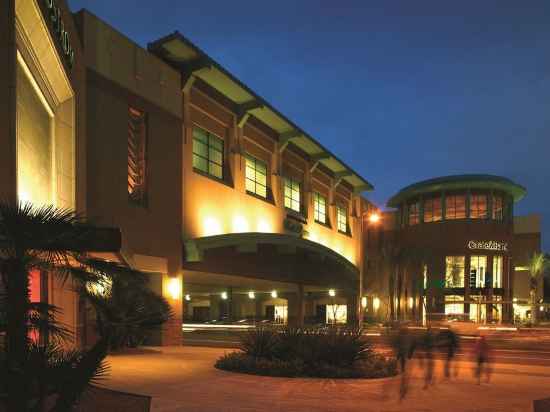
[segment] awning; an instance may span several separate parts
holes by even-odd
[[[286,234],[256,233],[236,233],[190,239],[185,242],[184,261],[183,265],[184,269],[205,272],[236,275],[278,281],[331,287],[356,288],[358,283],[359,271],[357,267],[343,256],[324,246],[309,240]]]

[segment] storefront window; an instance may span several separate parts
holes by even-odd
[[[487,304],[484,296],[476,295],[470,295],[470,311],[469,316],[471,321],[478,322],[485,322],[486,318],[487,308]]]
[[[319,193],[314,191],[313,195],[314,205],[314,220],[319,223],[325,224],[327,223],[326,212],[326,198]]]
[[[419,202],[415,202],[408,205],[408,219],[409,225],[415,225],[419,223],[419,215],[420,217],[419,208]]]
[[[487,256],[470,256],[470,288],[482,288],[486,286],[485,282],[486,278],[487,260]]]
[[[504,208],[503,207],[503,200],[502,196],[493,195],[492,213],[492,217],[494,220],[501,221],[503,220],[504,213],[503,212]]]
[[[494,256],[493,259],[493,280],[492,284],[493,288],[502,288],[503,268],[503,257],[501,256]]]
[[[299,182],[289,177],[284,177],[284,204],[286,208],[293,210],[299,213],[301,212],[301,186]]]
[[[445,218],[449,220],[458,219],[462,219],[466,218],[466,203],[464,195],[448,195],[445,199]]]
[[[440,221],[442,218],[442,212],[441,197],[435,197],[430,199],[425,200],[424,205],[424,222],[431,222]]]
[[[347,305],[332,304],[326,306],[326,324],[345,324],[347,321]]]
[[[224,142],[219,138],[209,133],[202,129],[195,127],[193,130],[193,168],[202,172],[220,179],[223,179]]]
[[[470,218],[475,219],[487,219],[487,195],[473,194],[470,197]]]
[[[457,318],[463,315],[464,311],[464,301],[463,296],[455,295],[445,295],[445,313],[448,317],[453,318]]]
[[[501,296],[493,296],[493,301],[490,305],[491,313],[492,317],[492,321],[497,322],[502,320],[502,303],[499,303],[503,300]]]
[[[246,192],[254,194],[263,198],[267,198],[267,168],[265,163],[247,154],[245,157],[246,168],[245,172]]]
[[[464,287],[465,261],[465,256],[446,256],[446,269],[445,288],[460,288]]]

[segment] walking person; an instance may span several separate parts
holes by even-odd
[[[395,355],[400,367],[401,377],[399,393],[399,399],[401,400],[405,398],[408,390],[408,380],[407,361],[412,358],[415,348],[415,344],[414,340],[410,335],[408,329],[405,327],[401,327],[392,337],[392,345]]]
[[[445,356],[444,373],[445,378],[448,379],[451,377],[452,364],[459,347],[459,339],[457,334],[450,328],[443,330],[439,333],[438,340],[443,351]],[[458,376],[458,369],[455,365],[454,372],[454,377]]]
[[[478,339],[475,346],[474,351],[475,356],[476,364],[475,374],[478,381],[479,386],[481,382],[482,375],[485,375],[487,384],[490,380],[491,371],[490,360],[490,349],[489,345],[485,336],[481,335]]]
[[[427,389],[433,382],[434,374],[434,352],[435,341],[433,333],[431,327],[428,327],[422,339],[422,348],[424,351],[424,365],[425,369],[424,380],[424,385],[423,389]]]

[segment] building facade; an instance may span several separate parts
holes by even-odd
[[[480,322],[508,322],[527,319],[531,309],[527,301],[529,294],[529,276],[526,265],[533,253],[540,252],[540,218],[535,215],[518,217],[513,214],[514,204],[527,193],[523,187],[505,178],[485,175],[462,175],[432,179],[407,186],[389,200],[388,205],[397,211],[384,214],[384,224],[377,228],[369,227],[370,237],[366,239],[365,248],[372,261],[366,276],[371,284],[371,291],[379,290],[384,296],[383,310],[388,318],[420,321],[441,319]],[[375,271],[383,272],[382,280],[376,280]],[[542,283],[538,290],[542,297]]]
[[[0,176],[0,198],[9,201],[27,201],[39,206],[49,205],[76,210],[80,214],[86,214],[86,71],[79,37],[70,12],[64,0],[37,1],[15,0],[5,0],[0,5],[0,50],[2,64],[0,68],[0,133],[0,162],[2,166]],[[46,273],[31,273],[31,301],[46,301],[60,308],[59,321],[78,337],[82,324],[78,307],[78,298],[74,292]]]
[[[0,119],[5,126],[0,129],[0,198],[73,209],[96,225],[118,228],[123,238],[119,250],[96,250],[95,257],[124,264],[149,274],[150,287],[170,302],[174,316],[150,344],[181,344],[183,322],[230,322],[267,321],[297,325],[354,322],[365,314],[370,317],[421,320],[429,316],[453,316],[481,321],[509,320],[528,316],[525,264],[528,254],[540,248],[540,224],[536,217],[513,218],[513,203],[524,195],[525,189],[505,179],[485,176],[436,179],[405,188],[388,203],[398,211],[386,213],[377,225],[368,219],[376,209],[362,194],[373,189],[371,183],[178,32],[150,43],[146,50],[86,10],[72,14],[63,0],[6,0],[0,8],[0,47],[4,63],[0,69]],[[93,314],[72,291],[44,273],[32,273],[32,299],[46,301],[61,308],[61,321],[73,331],[80,346],[94,341]]]

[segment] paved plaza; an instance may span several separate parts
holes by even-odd
[[[195,411],[199,412],[238,411],[317,411],[449,411],[494,412],[532,411],[532,400],[550,397],[550,366],[537,366],[535,360],[528,365],[506,364],[495,364],[491,382],[477,385],[472,376],[471,363],[462,361],[459,365],[460,371],[457,380],[445,381],[441,378],[441,364],[437,364],[437,382],[427,390],[422,389],[423,384],[420,368],[416,360],[413,368],[409,396],[401,403],[397,398],[399,378],[367,380],[297,379],[263,377],[219,371],[213,367],[215,360],[230,349],[195,347],[163,347],[147,353],[109,356],[108,361],[111,367],[110,377],[103,383],[109,388],[153,396],[153,412]]]

